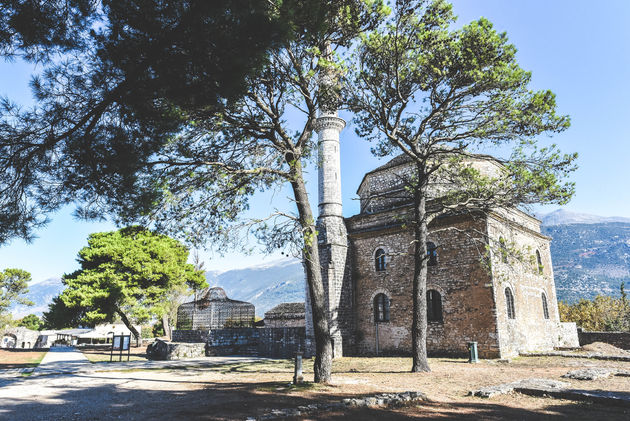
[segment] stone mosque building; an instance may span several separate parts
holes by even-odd
[[[516,208],[475,215],[456,215],[437,218],[429,226],[429,263],[427,283],[428,330],[428,354],[462,355],[466,353],[468,341],[477,341],[479,354],[482,358],[511,357],[521,352],[579,346],[575,323],[560,323],[550,250],[550,238],[540,233],[540,221]],[[405,224],[412,215],[411,198],[404,194],[402,181],[412,165],[405,156],[400,156],[366,174],[359,187],[360,213],[349,218],[342,217],[339,139],[346,122],[332,113],[322,115],[317,122],[320,156],[318,242],[333,345],[335,355],[409,355],[411,351],[413,252],[413,230]],[[470,164],[481,171],[492,171],[498,164],[488,156],[472,157]],[[531,257],[524,263],[496,250],[505,249],[507,244],[514,245]],[[306,345],[312,347],[314,335],[307,287],[306,324]]]

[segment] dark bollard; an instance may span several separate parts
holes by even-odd
[[[469,358],[469,363],[477,363],[478,361],[477,342],[471,341],[472,342],[468,342]]]
[[[294,374],[293,383],[295,384],[299,384],[303,382],[302,363],[302,354],[301,352],[297,352],[295,356],[295,361]]]

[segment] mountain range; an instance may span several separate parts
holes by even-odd
[[[589,214],[572,212],[562,209],[557,210],[546,214],[539,215],[538,217],[542,222],[542,226],[570,225],[568,224],[590,224],[613,223],[630,223],[630,218],[612,216],[614,217],[606,217]]]
[[[538,217],[543,223],[542,232],[553,238],[551,250],[558,296],[559,300],[573,302],[582,298],[593,298],[596,294],[618,295],[621,282],[626,282],[630,290],[630,218],[616,217],[606,217],[558,210]],[[229,298],[253,303],[256,308],[256,314],[262,317],[267,310],[282,302],[303,302],[305,282],[302,264],[298,259],[285,258],[265,264],[222,272],[208,271],[205,276],[210,286],[219,286],[224,288]],[[17,306],[12,310],[15,318],[31,313],[40,314],[46,310],[53,297],[59,294],[63,288],[60,278],[52,278],[30,285],[29,299],[36,303],[34,307]]]

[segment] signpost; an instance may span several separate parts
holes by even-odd
[[[123,353],[125,351],[127,351],[127,361],[129,361],[130,353],[131,335],[113,335],[112,346],[110,353],[110,363],[113,359],[114,351],[117,351],[119,357],[119,361],[122,361]]]

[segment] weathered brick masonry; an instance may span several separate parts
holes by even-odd
[[[353,274],[356,285],[357,333],[357,353],[364,355],[384,354],[409,354],[411,349],[412,299],[411,295],[413,270],[413,233],[403,225],[408,209],[399,209],[372,215],[353,217],[349,222],[353,254],[356,263]],[[438,291],[442,298],[443,321],[429,322],[427,347],[430,353],[462,355],[467,352],[467,341],[477,341],[480,355],[486,357],[498,355],[498,346],[491,279],[481,262],[484,250],[482,240],[475,232],[484,230],[484,221],[468,217],[453,217],[439,220],[430,227],[435,233],[429,235],[429,239],[439,247],[439,264],[429,267],[427,289]],[[390,319],[386,322],[374,323],[374,296],[383,292],[390,300]],[[378,248],[386,251],[386,270],[377,271],[374,262],[374,253]],[[396,218],[404,218],[396,223]]]
[[[556,346],[578,346],[574,325],[560,323],[550,253],[550,239],[540,233],[540,221],[517,209],[499,210],[490,213],[446,216],[433,220],[429,226],[428,242],[435,246],[435,259],[428,269],[427,288],[435,298],[436,314],[428,324],[427,347],[430,354],[464,355],[469,341],[477,341],[480,357],[509,357],[524,351],[551,349]],[[361,213],[345,220],[351,247],[348,259],[352,269],[346,272],[344,283],[352,285],[355,328],[352,338],[355,347],[343,351],[348,355],[384,355],[407,354],[411,353],[412,291],[414,235],[411,226],[411,199],[402,182],[411,173],[409,159],[399,156],[365,176],[358,190],[361,201]],[[488,175],[497,171],[497,164],[489,158],[471,158],[471,165]],[[383,296],[389,305],[386,320],[375,320],[377,306]],[[432,187],[436,191],[447,187],[436,182]],[[378,254],[384,254],[383,261],[379,262]]]

